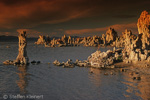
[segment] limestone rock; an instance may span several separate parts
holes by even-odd
[[[106,43],[106,38],[105,34],[102,34],[102,39],[104,46]]]
[[[117,32],[112,28],[109,28],[107,32],[106,33],[106,41],[107,43],[111,43],[116,40],[116,39],[118,36]]]
[[[29,60],[27,54],[26,48],[27,44],[26,37],[26,31],[21,32],[23,33],[19,33],[18,37],[19,39],[19,47],[18,51],[19,51],[18,55],[16,59],[16,62],[14,63],[23,64],[28,64],[29,62]]]
[[[68,67],[66,68],[71,68],[75,67],[75,66],[71,59],[67,59],[69,60],[65,63],[64,63],[63,67],[65,68]]]
[[[45,44],[46,43],[45,36],[41,35],[39,35],[39,37],[37,41],[37,42],[34,43],[36,44]],[[49,38],[49,37],[48,36],[48,38]]]
[[[13,65],[14,63],[14,61],[8,60],[7,60],[2,63],[5,65]]]
[[[89,67],[90,65],[91,64],[87,61],[79,61],[78,58],[75,62],[75,66],[76,65],[80,67]]]
[[[150,40],[150,15],[147,11],[143,11],[141,14],[139,20],[138,18],[138,22],[137,25],[139,34],[142,34],[142,47],[143,49],[148,48],[146,47],[150,45],[149,38]]]
[[[3,64],[8,65],[14,65],[18,64],[27,65],[29,63],[29,59],[27,55],[26,46],[27,46],[26,35],[26,31],[21,32],[23,33],[19,33],[18,37],[19,39],[19,49],[18,50],[19,52],[17,57],[16,60],[13,61],[9,60],[4,61]]]
[[[149,37],[150,31],[150,15],[147,11],[143,11],[141,14],[139,20],[138,18],[138,22],[137,25],[139,34],[142,34]]]
[[[54,65],[59,66],[61,66],[65,64],[61,63],[57,60],[56,59],[53,63]]]
[[[114,58],[112,53],[114,53],[110,50],[109,50],[105,52],[97,51],[92,54],[90,54],[92,55],[88,57],[88,60],[91,66],[91,67],[102,68],[109,68],[109,66],[113,65],[114,61]]]

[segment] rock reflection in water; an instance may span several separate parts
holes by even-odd
[[[93,84],[98,87],[99,86],[101,85],[101,78],[100,80],[101,76],[100,78],[101,72],[101,70],[94,68],[90,68],[89,70],[89,74],[93,74],[91,75],[89,75],[89,77]]]
[[[27,91],[26,92],[26,87],[28,83],[27,80],[27,76],[26,78],[27,74],[27,66],[23,65],[22,66],[18,66],[18,71],[20,71],[15,74],[18,74],[19,78],[20,79],[16,81],[17,84],[20,89],[21,94],[22,93],[26,93]]]
[[[137,89],[138,88],[140,92],[139,96],[143,98],[142,99],[146,100],[150,100],[150,76],[146,75],[143,75],[142,78],[143,79],[139,82],[138,83]]]
[[[134,80],[132,75],[127,74],[129,73],[124,73],[124,75],[126,75],[124,82],[121,82],[127,85],[126,93],[128,94],[123,94],[126,96],[124,97],[130,98],[135,98],[130,96],[136,95],[135,96],[139,97],[144,100],[150,100],[150,75],[141,75],[137,74],[136,76],[141,76],[141,80]]]

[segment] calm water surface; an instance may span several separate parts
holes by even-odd
[[[41,61],[41,64],[37,65],[22,66],[18,67],[16,66],[12,66],[2,65],[2,62],[8,59],[15,60],[18,53],[18,42],[9,43],[11,42],[6,43],[2,42],[4,43],[0,43],[0,100],[4,100],[3,96],[7,95],[9,100],[16,100],[11,98],[10,99],[10,95],[16,95],[18,94],[23,96],[26,95],[39,96],[39,98],[28,99],[31,100],[150,100],[150,82],[149,75],[145,75],[141,81],[134,80],[126,73],[121,73],[115,70],[101,70],[89,68],[80,68],[82,67],[68,68],[57,67],[52,64],[52,62],[56,59],[62,62],[63,61],[67,61],[67,59],[71,59],[74,61],[77,59],[82,60],[86,60],[89,55],[97,50],[97,48],[91,47],[73,47],[51,48],[45,48],[42,46],[37,46],[30,42],[28,45],[27,50],[30,61],[37,60]],[[104,75],[104,73],[113,73],[117,75]],[[104,51],[112,48],[101,48],[101,51]],[[27,98],[21,99],[21,98],[17,100],[28,100]],[[93,70],[93,74],[89,73],[90,70]],[[8,44],[11,48],[5,48]],[[51,64],[48,64],[49,61]]]

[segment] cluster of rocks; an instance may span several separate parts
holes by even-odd
[[[137,26],[138,28],[139,34],[135,40],[132,40],[128,38],[126,38],[127,43],[126,44],[122,53],[123,55],[124,60],[123,58],[123,60],[128,63],[132,62],[143,61],[147,60],[150,61],[150,49],[149,51],[150,45],[150,15],[147,13],[149,12],[143,11],[139,19],[138,20]]]
[[[52,63],[57,66],[61,66],[65,68],[74,68],[75,66],[84,67],[90,67],[90,63],[89,62],[85,60],[86,61],[81,61],[77,59],[74,63],[71,59],[67,59],[69,60],[67,62],[63,62],[61,63],[57,60],[56,60]]]
[[[72,62],[71,58],[70,60],[69,58],[67,62],[63,62],[61,63],[57,60],[56,60],[52,63],[57,66],[61,66],[71,68],[75,66],[84,67],[88,67],[103,68],[115,68],[114,64],[113,66],[114,63],[122,61],[122,58],[121,53],[122,49],[115,49],[115,46],[113,51],[109,50],[106,52],[102,52],[98,50],[94,53],[89,56],[87,60],[81,61],[77,59],[75,62]]]
[[[81,38],[73,38],[70,36],[68,37],[65,35],[58,39],[52,38],[52,39],[48,36],[44,37],[46,36],[39,35],[39,37],[36,43],[35,41],[35,44],[44,44],[46,48],[47,47],[59,47],[74,46],[78,46],[81,40]]]
[[[72,38],[71,36],[67,36],[65,35],[58,39],[53,38],[51,39],[48,35],[47,37],[40,35],[36,43],[35,41],[35,44],[44,44],[46,48],[47,47],[60,47],[73,46],[77,46],[81,45],[86,46],[92,46],[96,47],[99,46],[103,46],[112,44],[116,40],[118,36],[116,31],[112,28],[109,28],[107,32],[106,31],[106,35],[104,34],[102,34],[101,38],[100,36],[84,37]]]
[[[66,68],[71,68],[75,67],[75,65],[72,61],[71,59],[67,59],[69,60],[67,62],[63,62],[61,63],[57,60],[56,60],[52,63],[57,66],[63,66],[64,68],[68,67]]]
[[[36,65],[36,64],[40,64],[42,62],[33,60],[32,62],[31,60],[31,64]]]
[[[95,52],[91,54],[92,55],[88,57],[88,62],[90,63],[91,67],[100,68],[115,68],[114,63],[122,61],[122,58],[121,53],[122,49],[117,49],[116,51],[115,47],[113,51],[109,50],[105,51],[107,52],[102,52],[98,50]]]
[[[118,36],[115,42],[113,42],[113,44],[114,46],[119,47],[125,47],[126,44],[127,46],[129,42],[130,45],[129,41],[132,41],[137,39],[137,36],[131,33],[133,32],[131,30],[127,30],[126,28],[125,32],[122,32],[122,33],[119,38]]]
[[[84,37],[72,38],[71,36],[67,36],[65,35],[58,39],[52,38],[52,39],[48,36],[45,37],[45,36],[40,35],[36,43],[35,41],[35,44],[42,44],[46,46],[44,47],[58,47],[75,46],[80,46],[78,45],[89,46],[95,47],[102,46],[111,46],[120,47],[124,47],[126,43],[126,38],[128,37],[129,39],[136,40],[137,38],[137,36],[132,34],[131,30],[127,30],[127,28],[124,33],[123,31],[121,36],[118,36],[117,32],[113,28],[109,28],[106,32],[106,34],[102,34],[102,36],[94,36]]]
[[[143,61],[148,62],[150,61],[150,28],[150,16],[147,11],[143,11],[139,19],[138,18],[137,28],[138,26],[139,35],[137,36],[133,35],[131,31],[129,30],[125,30],[125,32],[123,32],[121,37],[119,37],[123,39],[121,40],[120,41],[118,37],[116,40],[116,45],[120,46],[124,46],[124,48],[119,50],[122,52],[120,53],[119,53],[115,51],[111,51],[109,50],[105,52],[96,51],[95,53],[91,54],[92,55],[88,57],[88,61],[89,61],[92,67],[101,68],[106,68],[112,65],[114,65],[116,59],[119,59],[119,61],[122,61],[126,63],[135,63],[139,61]]]

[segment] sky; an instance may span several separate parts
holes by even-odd
[[[27,36],[30,37],[38,37],[38,35],[61,36],[65,34],[67,35],[74,36],[85,36],[100,35],[106,32],[109,27],[110,27],[114,28],[120,35],[126,29],[132,30],[133,34],[138,34],[137,27],[137,21],[140,16],[141,12],[145,10],[149,12],[150,12],[150,0],[0,0],[0,35],[14,36],[18,36],[18,32],[22,32],[23,30],[27,31]]]

